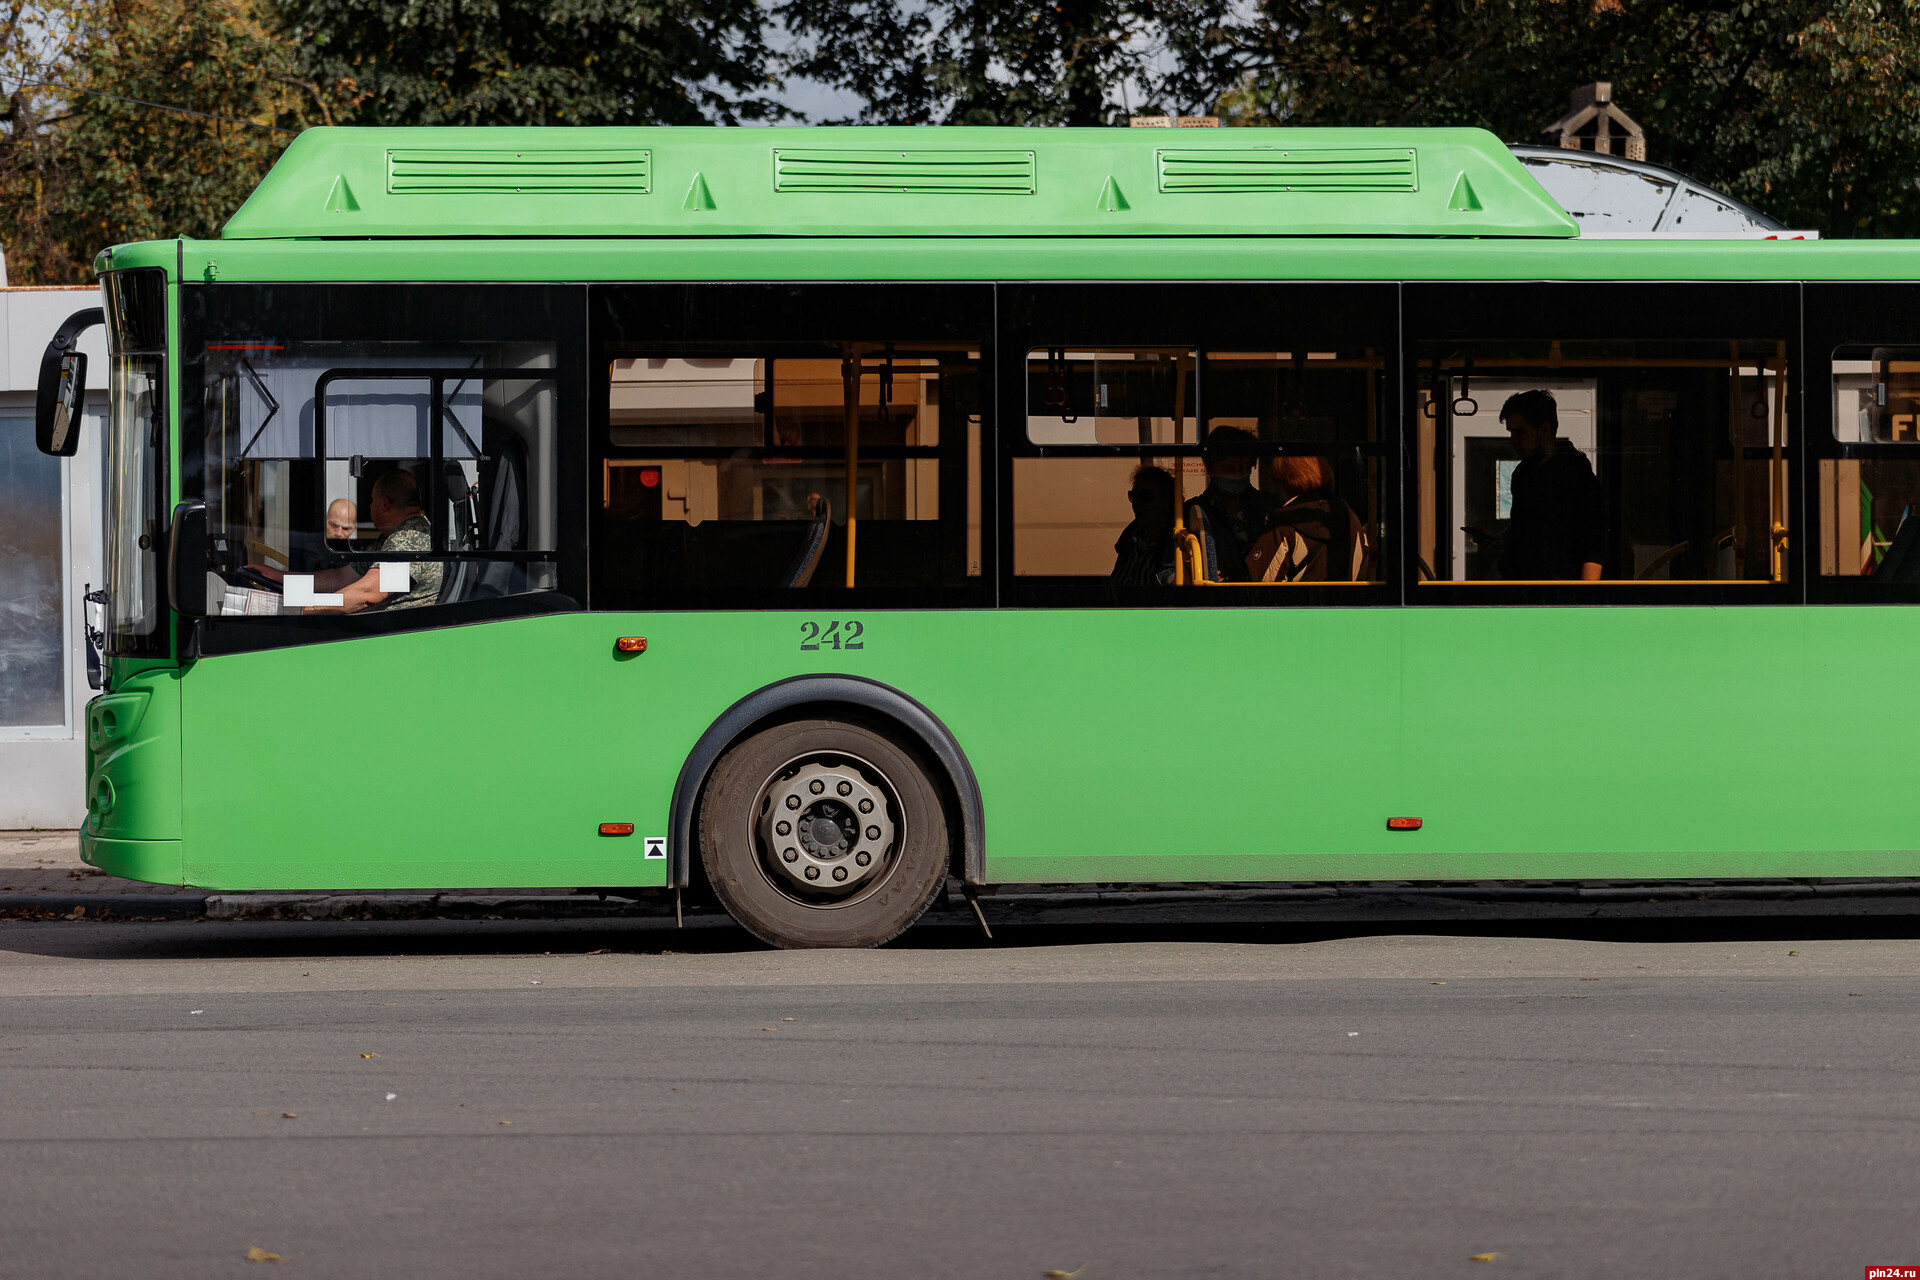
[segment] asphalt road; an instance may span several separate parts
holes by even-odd
[[[1920,948],[1913,922],[1767,921],[1596,927],[1506,926],[1506,936],[1372,936],[1363,930],[1199,927],[1031,930],[983,948],[962,930],[920,931],[886,952],[778,954],[751,947],[737,931],[586,924],[0,924],[0,1276],[614,1277],[1269,1277],[1859,1277],[1865,1264],[1920,1264]]]

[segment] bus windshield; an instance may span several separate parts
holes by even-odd
[[[161,534],[157,500],[165,358],[165,289],[163,273],[155,271],[108,273],[104,283],[109,344],[109,405],[105,446],[106,483],[104,489],[107,567],[107,651],[116,655],[154,655],[166,652],[157,589],[157,549]]]

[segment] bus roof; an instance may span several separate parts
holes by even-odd
[[[223,231],[223,239],[500,237],[1249,236],[1576,237],[1579,227],[1492,133],[1476,129],[1160,129],[947,127],[755,128],[331,128],[310,129],[295,140]]]

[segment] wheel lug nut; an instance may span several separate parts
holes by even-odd
[[[789,794],[786,798],[785,804],[788,809],[793,810],[800,808],[801,802],[798,796]]]
[[[797,861],[798,854],[796,849],[788,848],[783,851],[782,857],[785,862],[790,863]]]
[[[815,779],[810,782],[809,787],[810,792],[815,795],[819,795],[823,793],[825,788],[824,782],[819,779]]]
[[[785,836],[791,833],[792,829],[791,824],[783,820],[776,824],[775,830],[778,835]]]
[[[864,867],[869,865],[871,861],[871,855],[864,851],[856,854],[855,860],[858,865]]]
[[[836,789],[838,795],[845,796],[850,795],[853,789],[852,784],[847,781],[843,780],[838,783]]]
[[[862,799],[858,805],[859,811],[863,814],[871,813],[873,808],[873,802],[869,799]]]
[[[805,870],[805,877],[809,880],[818,880],[820,873],[818,866],[809,865]]]
[[[837,882],[844,881],[848,874],[847,869],[843,866],[833,868],[833,879]]]
[[[880,837],[880,828],[876,827],[867,827],[867,839],[872,840],[878,840]]]

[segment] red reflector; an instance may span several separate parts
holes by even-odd
[[[640,483],[647,488],[657,487],[660,483],[661,477],[661,471],[657,468],[641,468],[640,473]]]
[[[1389,830],[1418,830],[1422,828],[1423,819],[1416,817],[1392,817],[1387,820],[1387,826]]]
[[[634,832],[635,828],[633,823],[600,823],[599,828],[599,834],[603,836],[631,836]]]
[[[621,652],[637,653],[647,651],[647,641],[645,637],[619,637],[616,643],[617,650]]]

